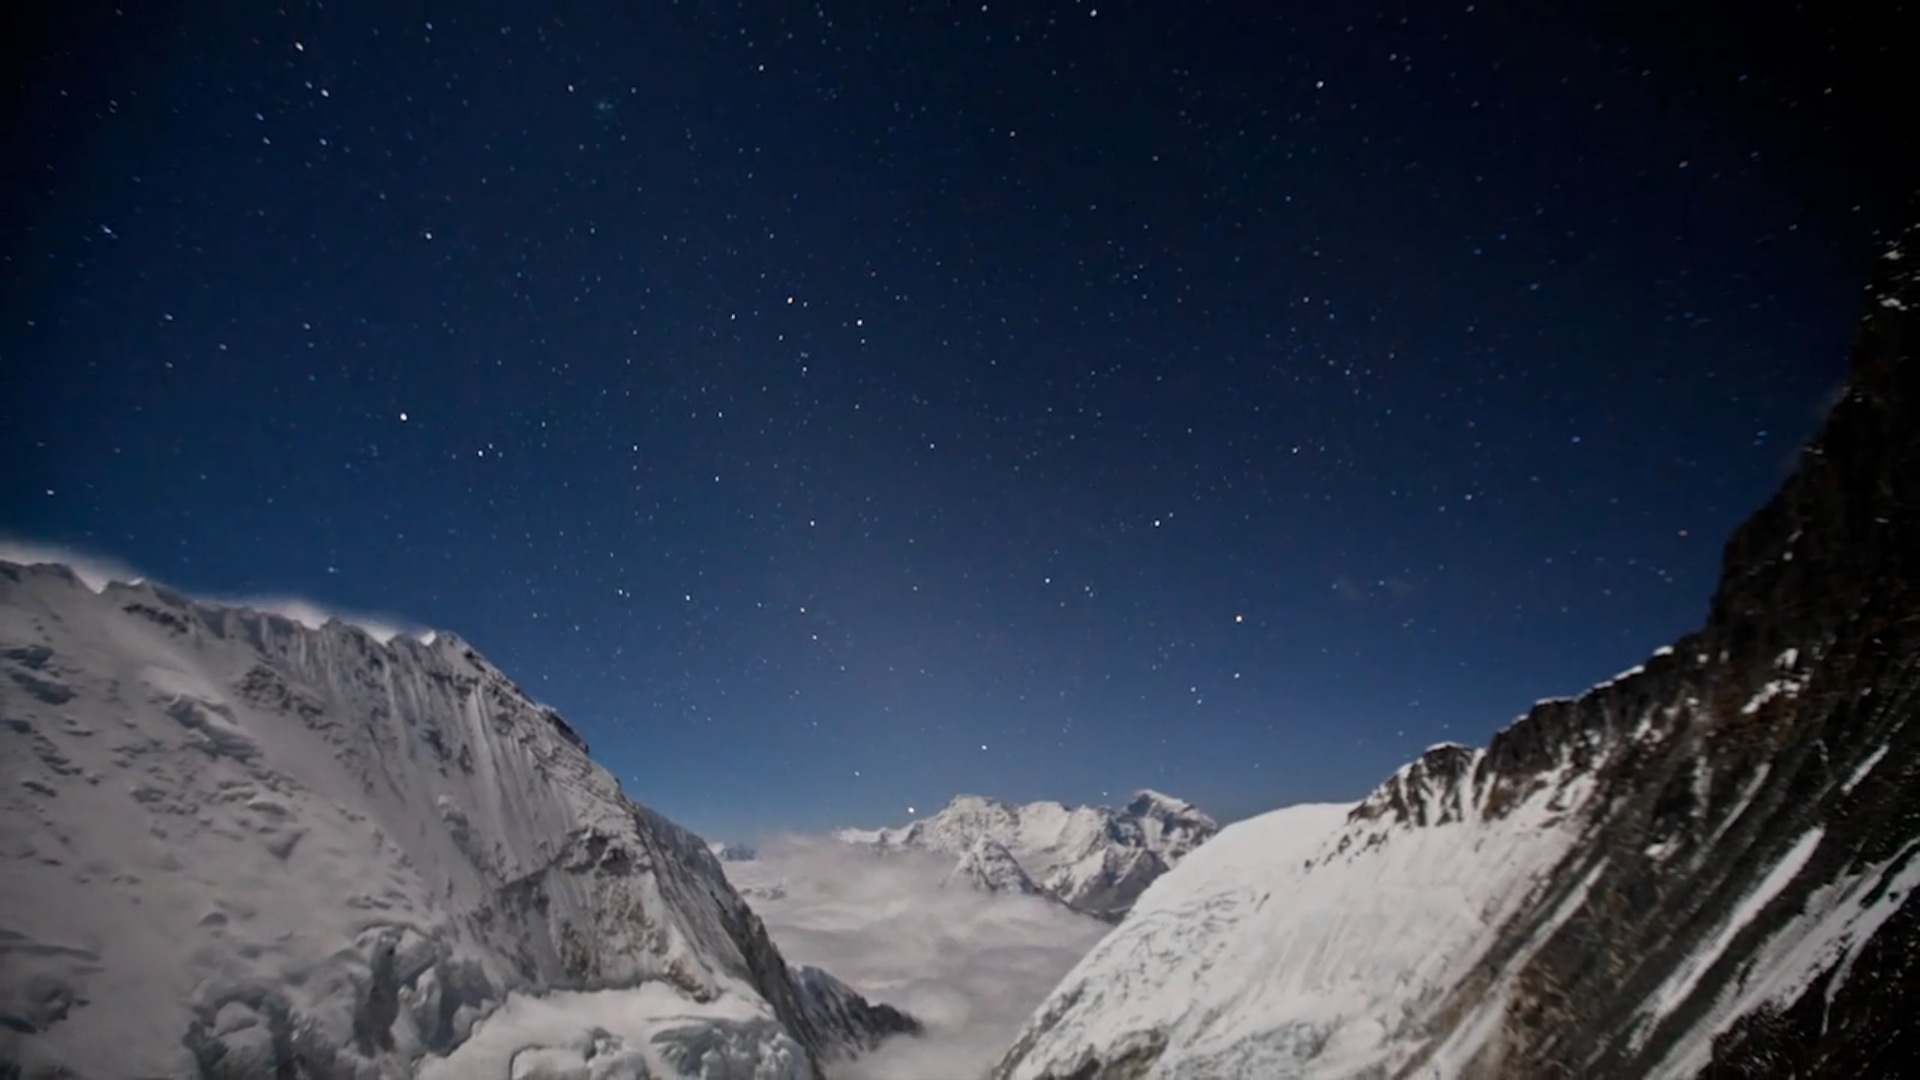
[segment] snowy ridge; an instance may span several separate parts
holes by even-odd
[[[1294,806],[1231,825],[1146,890],[1128,918],[1055,987],[993,1074],[1002,1080],[1145,1077],[1278,1080],[1359,1076],[1535,1074],[1506,1060],[1517,1016],[1541,1008],[1543,970],[1620,911],[1615,904],[1676,850],[1690,850],[1687,869],[1715,899],[1688,929],[1655,931],[1664,945],[1631,961],[1661,977],[1596,1019],[1589,1038],[1635,1064],[1632,1074],[1687,1075],[1703,1068],[1732,1021],[1790,1000],[1822,979],[1824,995],[1844,987],[1856,959],[1920,884],[1920,840],[1830,884],[1811,873],[1829,831],[1820,825],[1784,835],[1767,823],[1785,802],[1765,760],[1719,776],[1696,758],[1676,786],[1699,794],[1701,815],[1633,860],[1616,861],[1605,838],[1622,829],[1617,778],[1645,768],[1644,719],[1619,732],[1568,740],[1524,776],[1500,776],[1490,752],[1443,743],[1402,767],[1359,804]],[[1837,797],[1849,797],[1886,753],[1882,745],[1833,779]],[[1633,687],[1608,684],[1565,704],[1590,712]],[[1668,742],[1695,756],[1699,748],[1668,728]],[[1757,961],[1738,955],[1757,936],[1762,944]],[[1661,709],[1669,720],[1699,720],[1687,710]],[[1892,702],[1887,712],[1904,722],[1914,711]]]
[[[944,853],[962,860],[956,873],[984,888],[1025,892],[1030,885],[1081,912],[1117,920],[1152,881],[1218,832],[1217,823],[1185,801],[1143,789],[1122,809],[1088,806],[1070,808],[1054,801],[1015,805],[976,795],[960,795],[938,814],[903,827],[875,830],[843,830],[836,835],[842,842],[887,850],[914,850]]]
[[[391,616],[344,611],[325,607],[296,596],[252,596],[235,598],[202,596],[203,601],[278,615],[314,631],[336,622],[356,627],[383,645],[400,635],[410,636],[424,644],[432,644],[437,631],[412,625]],[[138,586],[147,583],[149,577],[118,561],[78,551],[0,537],[0,560],[26,566],[62,566],[96,594],[113,585]]]
[[[65,1069],[77,1075],[400,1076],[445,1057],[452,1075],[505,1075],[511,1061],[570,1061],[609,1077],[697,1074],[703,1069],[766,1077],[814,1077],[822,1060],[913,1025],[902,1015],[824,1003],[790,972],[701,839],[627,799],[556,712],[538,705],[453,635],[376,637],[335,619],[313,629],[278,614],[196,602],[154,584],[101,583],[97,591],[63,567],[0,562],[0,714],[11,783],[0,795],[0,1069]],[[540,997],[562,991],[617,993],[564,1013]],[[594,1037],[592,1016],[611,1011],[627,1019]]]

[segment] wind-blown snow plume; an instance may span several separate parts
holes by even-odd
[[[205,596],[204,601],[279,615],[315,631],[335,621],[356,627],[386,645],[403,633],[429,644],[435,632],[391,615],[348,611],[296,596],[278,595]],[[59,565],[73,572],[89,589],[98,594],[111,584],[138,585],[153,579],[119,559],[63,545],[50,545],[14,538],[0,537],[0,560],[21,565]]]
[[[0,560],[28,566],[39,565],[58,565],[68,567],[92,592],[101,593],[110,583],[137,584],[147,579],[123,561],[69,547],[45,544],[12,537],[0,536]]]

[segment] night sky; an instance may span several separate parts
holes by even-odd
[[[1727,531],[1771,494],[1838,385],[1875,242],[1901,210],[1875,30],[1787,15],[1517,13],[1508,5],[915,3],[542,5],[476,18],[467,5],[137,5],[15,17],[0,226],[0,531],[119,558],[183,590],[222,596],[287,594],[454,631],[571,720],[635,797],[709,833],[898,821],[960,793],[1102,802],[1154,785],[1230,817],[1303,799],[1352,798],[1433,741],[1482,741],[1539,697],[1579,692],[1700,621]]]

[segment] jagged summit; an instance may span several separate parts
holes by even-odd
[[[794,975],[699,838],[625,797],[557,711],[538,704],[453,634],[380,636],[336,618],[312,626],[276,612],[197,601],[155,582],[91,584],[67,567],[0,562],[0,734],[10,779],[0,811],[0,1074],[244,1076],[503,1075],[516,1054],[571,1068],[618,1060],[656,1075],[707,1070],[789,1078],[816,1075],[821,1061],[911,1026],[911,1021]],[[581,1014],[516,1010],[508,996],[577,992]]]
[[[1401,767],[1357,805],[1352,813],[1352,820],[1388,820],[1419,825],[1438,824],[1464,820],[1482,807],[1470,782],[1474,772],[1483,757],[1483,751],[1448,742],[1431,747],[1414,760]]]
[[[1126,808],[1128,812],[1140,815],[1155,813],[1167,816],[1189,817],[1211,821],[1212,819],[1203,814],[1191,802],[1150,789],[1144,788],[1134,791]]]
[[[741,842],[728,842],[716,841],[709,844],[709,848],[716,858],[723,862],[745,862],[754,861],[759,858],[759,851],[752,846]]]
[[[1780,492],[1731,535],[1704,625],[1625,672],[1572,698],[1542,700],[1482,748],[1430,747],[1351,807],[1292,807],[1230,826],[1154,885],[1037,1012],[995,1072],[998,1078],[1108,1080],[1187,1076],[1268,1080],[1354,1076],[1898,1076],[1920,1053],[1920,927],[1920,503],[1920,290],[1909,229],[1871,290],[1846,392]]]
[[[120,564],[75,552],[0,539],[0,561],[60,574],[99,595],[110,589],[145,589],[170,603],[188,600],[185,594]],[[459,648],[467,645],[449,632],[404,623],[390,617],[341,612],[297,597],[265,596],[237,599],[199,598],[201,602],[278,616],[315,631],[335,622],[352,628],[385,645],[397,636],[407,636],[429,646],[442,636],[452,639]]]
[[[1184,801],[1143,789],[1122,809],[1087,806],[1072,808],[1051,800],[1018,805],[979,795],[958,795],[941,812],[899,828],[841,831],[840,840],[882,850],[915,849],[946,854],[963,860],[961,876],[984,888],[1022,892],[1021,879],[1075,909],[1107,920],[1119,919],[1152,881],[1219,830],[1216,822]],[[1020,873],[1013,876],[999,858],[1002,851]],[[992,841],[990,849],[978,849],[982,840]]]
[[[1039,896],[1046,892],[1031,878],[1005,846],[991,837],[982,836],[964,853],[948,877],[949,882],[959,882],[984,891]]]

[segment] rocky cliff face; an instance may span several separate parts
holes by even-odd
[[[377,638],[337,621],[314,629],[271,614],[199,602],[150,584],[89,587],[63,567],[0,563],[0,740],[8,773],[0,797],[0,1074],[36,1076],[382,1077],[411,1075],[460,1047],[512,994],[645,991],[652,1019],[625,1011],[626,1030],[567,1032],[551,1047],[532,1028],[521,1046],[496,1028],[502,1062],[625,1062],[609,1075],[814,1076],[821,1061],[915,1026],[905,1015],[866,1003],[841,983],[791,972],[702,840],[625,797],[570,728],[454,636]]]
[[[1323,816],[1284,811],[1232,827],[1146,893],[1131,918],[1062,983],[1002,1062],[998,1076],[1032,1078],[1396,1076],[1893,1076],[1920,1055],[1920,902],[1920,610],[1920,361],[1915,358],[1919,234],[1888,254],[1860,333],[1847,392],[1783,489],[1731,537],[1705,626],[1621,676],[1574,699],[1542,702],[1483,749],[1435,746],[1328,827]]]
[[[1041,892],[1080,912],[1117,922],[1152,881],[1219,830],[1215,821],[1188,803],[1156,792],[1142,790],[1122,809],[1088,806],[1069,808],[1053,801],[1015,805],[975,795],[958,796],[938,814],[903,827],[870,831],[846,830],[838,835],[844,841],[885,851],[905,849],[943,853],[959,859],[957,875],[985,891]]]

